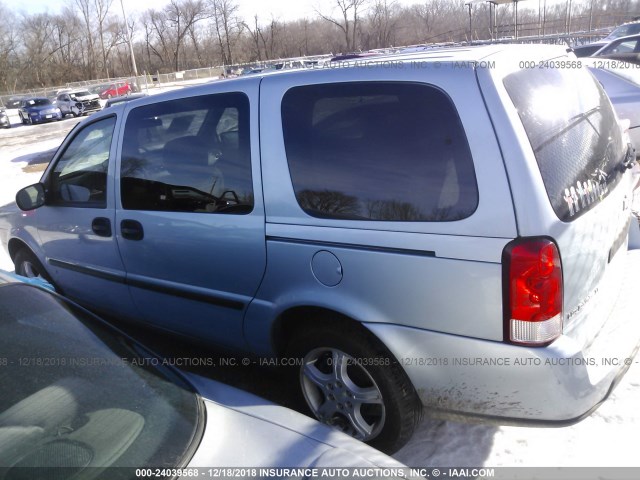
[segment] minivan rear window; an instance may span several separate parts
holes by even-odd
[[[285,147],[291,177],[298,204],[309,215],[322,218],[385,221],[453,221],[469,217],[478,206],[478,192],[473,162],[467,140],[458,115],[451,101],[442,91],[429,85],[397,82],[351,82],[347,83],[303,86],[292,88],[285,95],[282,102],[282,121]]]
[[[610,103],[603,89],[586,69],[525,69],[511,74],[504,79],[504,85],[519,114],[536,158],[549,200],[558,218],[566,222],[576,219],[591,209],[614,189],[622,176],[618,168],[626,153],[621,131]]]

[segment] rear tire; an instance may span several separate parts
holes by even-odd
[[[290,381],[297,386],[297,396],[300,404],[306,404],[312,415],[319,420],[359,439],[388,454],[398,451],[411,437],[421,417],[422,407],[414,387],[399,363],[373,335],[359,326],[350,326],[319,320],[320,327],[301,330],[292,338],[287,349],[287,358],[303,359],[291,372]]]

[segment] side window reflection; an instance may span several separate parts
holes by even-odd
[[[123,141],[121,175],[121,196],[123,209],[189,212],[196,213],[222,213],[245,214],[253,210],[253,194],[250,157],[249,102],[244,94],[228,93],[163,102],[136,108],[130,113],[126,123]]]
[[[110,117],[89,125],[79,132],[67,147],[52,171],[50,189],[53,203],[57,205],[82,206],[101,208],[106,208],[107,176],[109,161],[109,154],[116,118]]]

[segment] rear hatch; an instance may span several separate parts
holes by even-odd
[[[583,68],[546,68],[518,69],[503,77],[503,85],[516,110],[532,152],[524,153],[533,174],[532,185],[543,186],[530,199],[523,198],[518,185],[511,184],[515,202],[522,207],[517,209],[520,236],[549,236],[557,243],[562,263],[564,293],[563,306],[564,334],[576,340],[582,348],[587,347],[601,331],[617,299],[622,282],[630,221],[631,175],[625,166],[634,156],[608,98],[599,83]],[[526,202],[541,202],[542,207],[531,208]],[[506,159],[508,170],[515,167]]]

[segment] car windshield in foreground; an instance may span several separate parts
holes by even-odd
[[[26,101],[26,105],[27,107],[51,105],[51,100],[44,98],[36,98],[34,99],[30,99]]]
[[[0,374],[3,389],[0,395],[0,467],[7,474],[4,478],[14,478],[10,471],[24,467],[68,467],[71,473],[93,467],[129,467],[109,470],[109,478],[131,478],[131,468],[150,466],[174,467],[184,465],[198,429],[200,399],[162,360],[147,354],[143,348],[109,328],[81,309],[48,292],[23,284],[4,284],[0,289]],[[16,478],[24,478],[25,470],[15,470]]]

